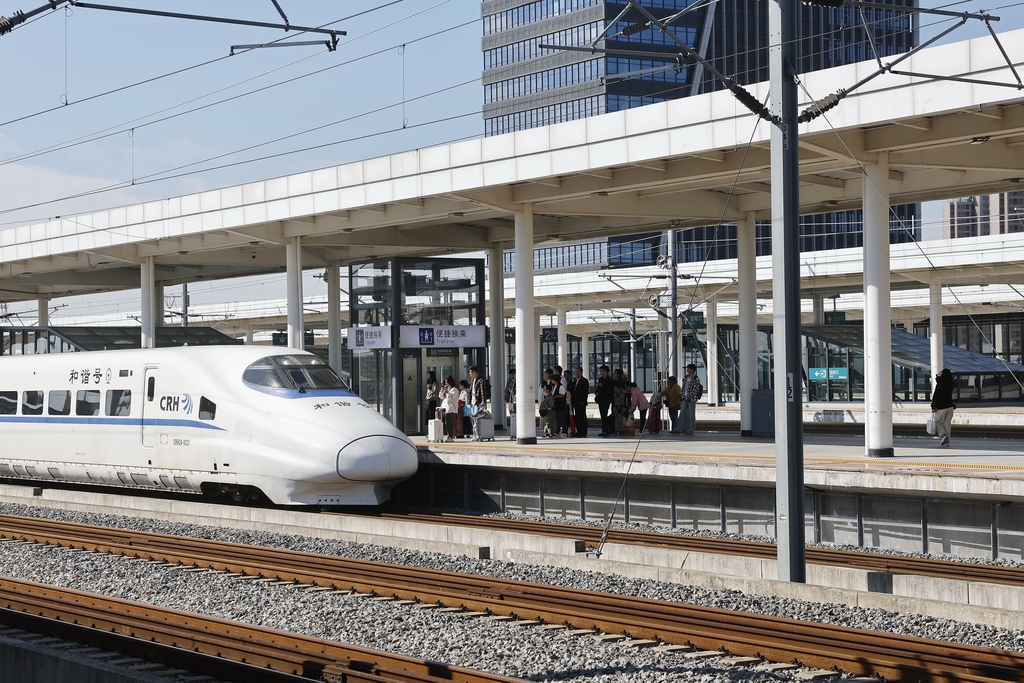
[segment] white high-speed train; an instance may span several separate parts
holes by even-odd
[[[375,505],[387,501],[393,485],[413,475],[419,465],[415,445],[367,403],[346,389],[336,374],[317,356],[302,351],[249,346],[208,346],[0,357],[0,477],[194,492],[228,496],[236,502],[258,501],[261,494],[277,505]]]

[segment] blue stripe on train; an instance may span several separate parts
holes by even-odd
[[[220,431],[226,430],[210,423],[193,420],[179,419],[151,419],[104,417],[50,416],[0,416],[0,425],[7,423],[64,424],[79,425],[83,424],[120,426],[127,427],[141,427],[143,423],[147,426],[187,427]]]

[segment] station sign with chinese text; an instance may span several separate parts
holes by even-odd
[[[405,348],[428,348],[447,347],[451,348],[466,347],[470,348],[486,346],[486,328],[482,325],[456,326],[417,326],[409,325],[400,327],[400,347]]]
[[[392,347],[392,326],[374,326],[372,327],[360,327],[350,328],[348,332],[349,348],[354,349],[388,349]]]
[[[848,380],[848,368],[836,367],[831,368],[810,368],[808,371],[808,379],[814,381],[822,381],[826,380],[833,381],[844,381]]]

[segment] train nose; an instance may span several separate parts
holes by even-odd
[[[418,465],[418,456],[416,447],[406,439],[387,435],[371,435],[356,439],[339,450],[337,467],[339,475],[344,479],[356,481],[383,481],[408,477],[415,473]]]

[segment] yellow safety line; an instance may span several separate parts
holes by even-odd
[[[925,468],[936,468],[1011,471],[1024,471],[1024,466],[1003,466],[991,464],[947,463],[922,462],[893,460],[879,460],[812,457],[806,458],[804,462],[839,464],[880,465]],[[659,456],[685,458],[716,458],[769,461],[772,457],[719,453],[668,453],[660,451],[638,451],[638,455]],[[629,455],[633,452],[622,449],[592,449],[584,450],[575,449],[562,451],[557,454],[569,456],[576,455],[583,456],[590,453]],[[510,447],[502,444],[474,442],[473,444],[444,444],[444,447],[471,448],[483,448],[489,450],[506,450]],[[551,451],[550,449],[538,450],[538,454]],[[435,444],[417,444],[429,448]]]

